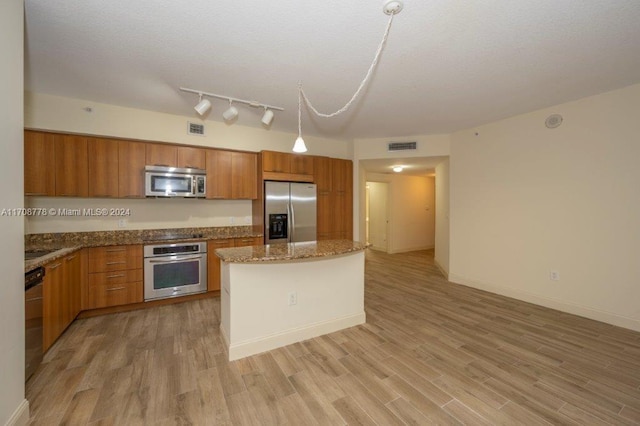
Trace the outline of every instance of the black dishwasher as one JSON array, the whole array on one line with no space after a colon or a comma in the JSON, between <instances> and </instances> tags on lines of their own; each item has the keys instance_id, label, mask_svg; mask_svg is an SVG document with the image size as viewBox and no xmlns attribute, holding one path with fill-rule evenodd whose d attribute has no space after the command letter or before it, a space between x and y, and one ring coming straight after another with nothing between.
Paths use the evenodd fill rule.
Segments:
<instances>
[{"instance_id":1,"label":"black dishwasher","mask_svg":"<svg viewBox=\"0 0 640 426\"><path fill-rule=\"evenodd\" d=\"M30 378L42 361L43 355L43 279L45 272L44 267L40 267L25 273L25 382Z\"/></svg>"}]
</instances>

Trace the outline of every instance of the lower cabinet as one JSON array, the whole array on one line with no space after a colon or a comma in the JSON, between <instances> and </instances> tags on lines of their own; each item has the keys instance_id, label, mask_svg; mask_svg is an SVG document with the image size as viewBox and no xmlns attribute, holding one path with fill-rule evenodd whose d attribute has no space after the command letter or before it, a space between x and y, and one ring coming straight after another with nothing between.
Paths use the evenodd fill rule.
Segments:
<instances>
[{"instance_id":1,"label":"lower cabinet","mask_svg":"<svg viewBox=\"0 0 640 426\"><path fill-rule=\"evenodd\" d=\"M128 245L126 246L119 246L97 247L88 249L88 279L85 287L86 297L86 305L82 308L87 309L101 308L143 302L143 261L141 245Z\"/></svg>"},{"instance_id":2,"label":"lower cabinet","mask_svg":"<svg viewBox=\"0 0 640 426\"><path fill-rule=\"evenodd\" d=\"M208 291L219 291L221 286L221 278L220 274L221 270L221 262L219 257L215 254L215 250L219 248L240 247L246 246L261 245L263 244L263 237L245 237L241 238L225 239L213 240L209 240L207 248L208 256L207 260L208 264L207 278L208 282Z\"/></svg>"},{"instance_id":3,"label":"lower cabinet","mask_svg":"<svg viewBox=\"0 0 640 426\"><path fill-rule=\"evenodd\" d=\"M51 346L77 316L80 311L81 261L82 251L78 251L45 265L45 274L43 284L43 351L48 350Z\"/></svg>"}]
</instances>

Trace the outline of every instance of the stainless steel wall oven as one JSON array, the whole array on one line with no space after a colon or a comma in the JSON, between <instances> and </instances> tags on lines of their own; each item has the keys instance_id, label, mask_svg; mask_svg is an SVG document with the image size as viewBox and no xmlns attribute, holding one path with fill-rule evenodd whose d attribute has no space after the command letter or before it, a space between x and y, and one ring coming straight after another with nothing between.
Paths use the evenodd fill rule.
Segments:
<instances>
[{"instance_id":1,"label":"stainless steel wall oven","mask_svg":"<svg viewBox=\"0 0 640 426\"><path fill-rule=\"evenodd\" d=\"M149 245L144 246L144 301L174 297L203 292L207 292L207 242L190 242L184 243Z\"/></svg>"}]
</instances>

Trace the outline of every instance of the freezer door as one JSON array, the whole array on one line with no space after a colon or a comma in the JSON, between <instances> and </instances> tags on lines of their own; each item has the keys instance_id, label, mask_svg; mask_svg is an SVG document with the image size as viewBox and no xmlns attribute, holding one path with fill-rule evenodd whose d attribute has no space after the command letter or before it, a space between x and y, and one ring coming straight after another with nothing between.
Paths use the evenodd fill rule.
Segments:
<instances>
[{"instance_id":1,"label":"freezer door","mask_svg":"<svg viewBox=\"0 0 640 426\"><path fill-rule=\"evenodd\" d=\"M317 240L317 221L316 198L316 185L304 183L291 183L291 213L290 223L293 225L290 233L290 241L294 242L313 241Z\"/></svg>"},{"instance_id":2,"label":"freezer door","mask_svg":"<svg viewBox=\"0 0 640 426\"><path fill-rule=\"evenodd\" d=\"M289 210L290 190L290 186L288 182L279 182L265 181L265 243L268 244L280 242L288 242L290 234L290 214ZM282 228L286 225L286 229Z\"/></svg>"}]
</instances>

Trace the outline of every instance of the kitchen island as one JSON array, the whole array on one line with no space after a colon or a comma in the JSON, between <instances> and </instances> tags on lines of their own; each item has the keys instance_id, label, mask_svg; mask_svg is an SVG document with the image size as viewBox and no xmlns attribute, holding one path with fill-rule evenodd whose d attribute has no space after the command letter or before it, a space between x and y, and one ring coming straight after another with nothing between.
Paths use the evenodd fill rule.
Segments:
<instances>
[{"instance_id":1,"label":"kitchen island","mask_svg":"<svg viewBox=\"0 0 640 426\"><path fill-rule=\"evenodd\" d=\"M222 259L221 320L221 331L228 349L230 361L364 323L366 319L364 309L364 254L365 244L348 240L330 240L324 241L219 249L215 253Z\"/></svg>"}]
</instances>

